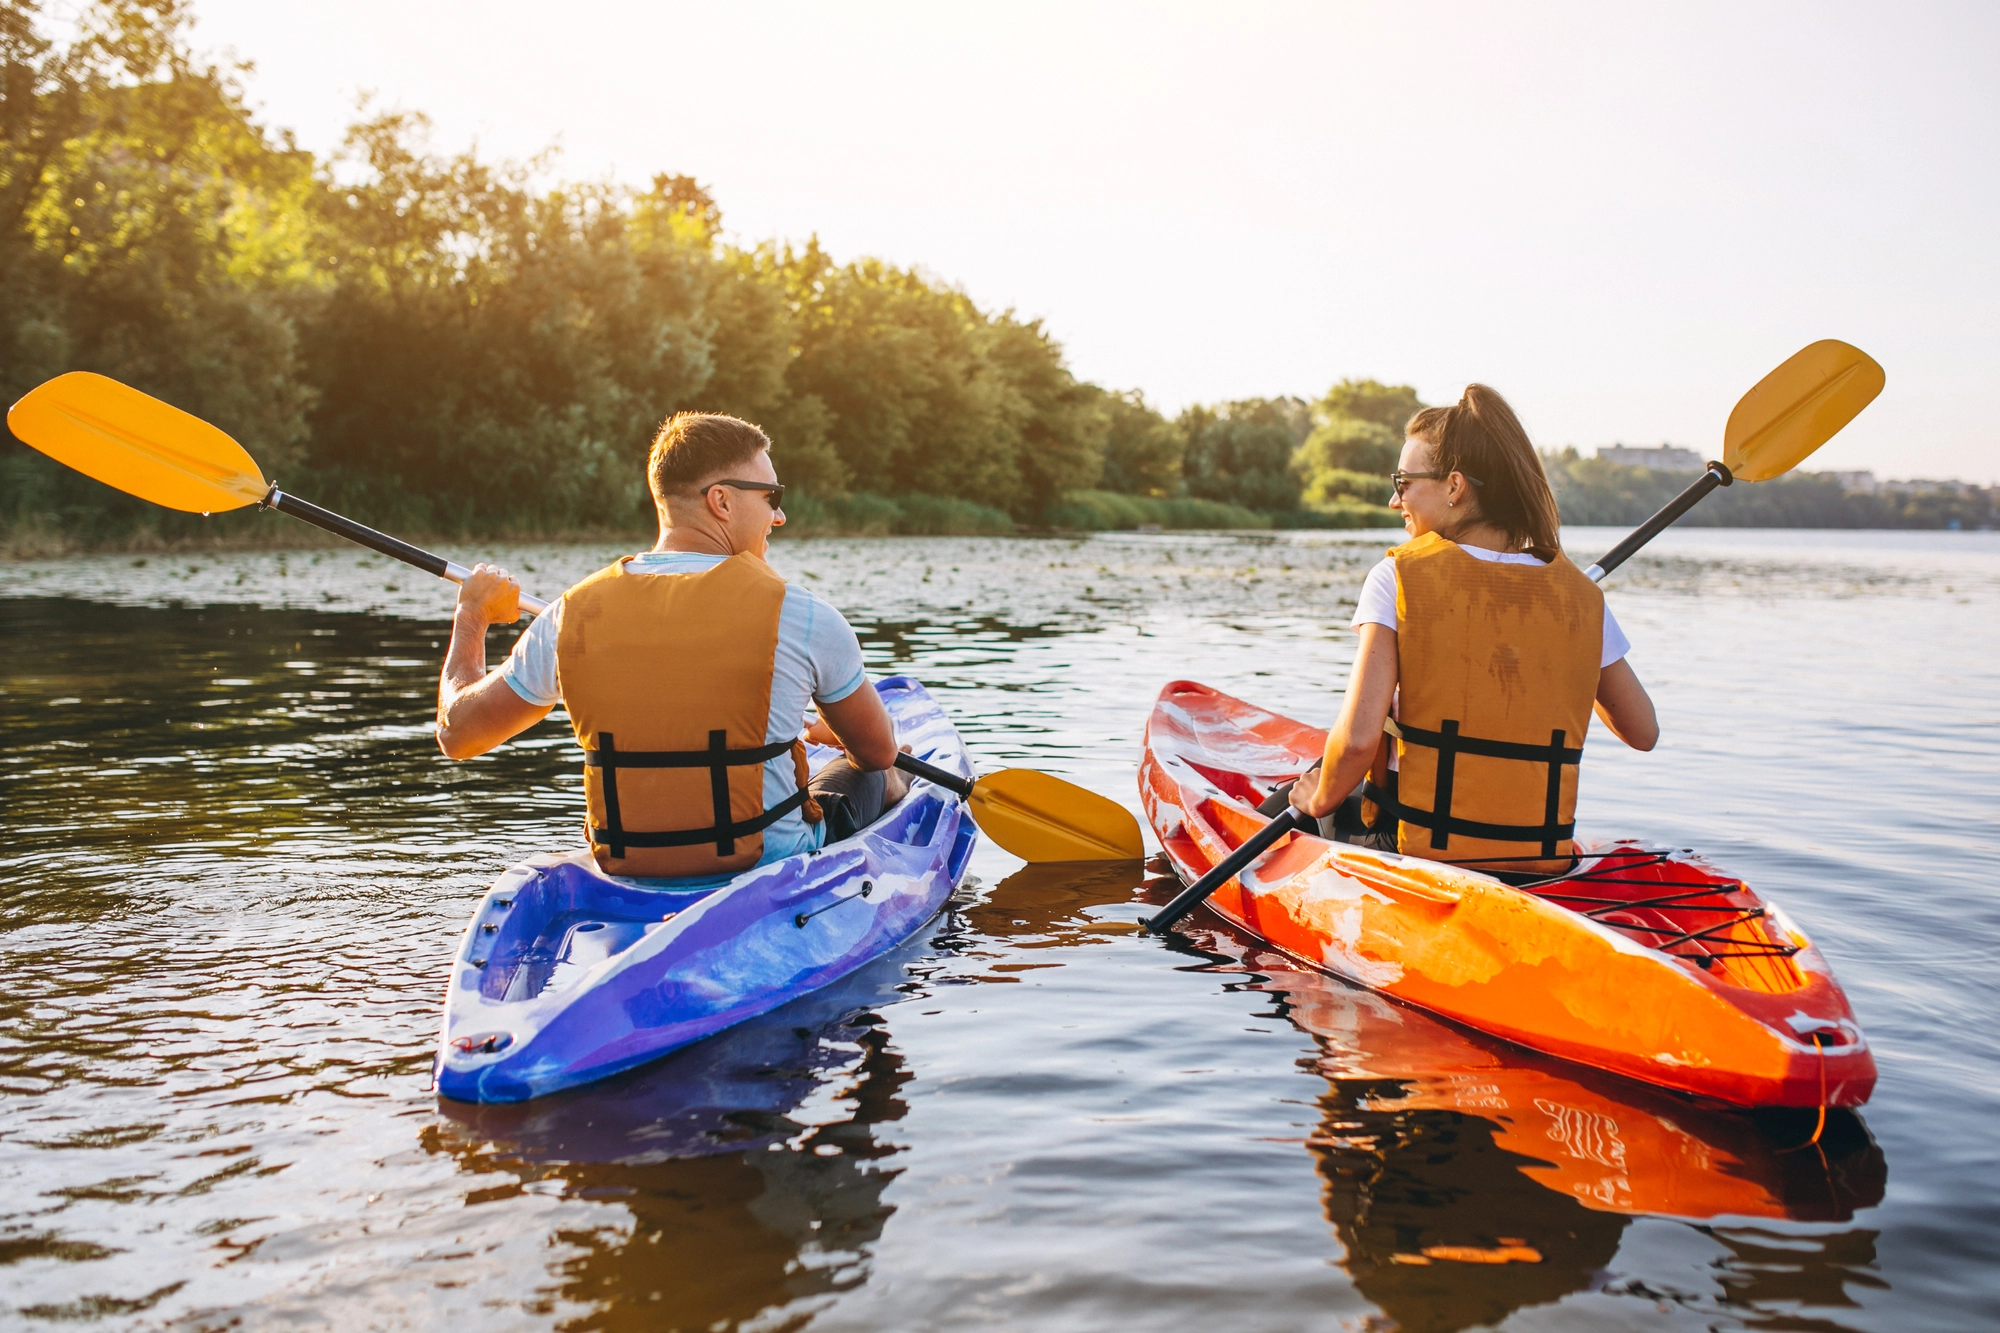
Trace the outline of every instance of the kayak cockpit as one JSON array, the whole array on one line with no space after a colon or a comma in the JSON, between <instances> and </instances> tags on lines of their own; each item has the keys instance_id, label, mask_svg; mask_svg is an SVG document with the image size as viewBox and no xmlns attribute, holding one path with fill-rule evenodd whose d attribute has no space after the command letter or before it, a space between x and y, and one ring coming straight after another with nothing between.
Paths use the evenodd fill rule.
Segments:
<instances>
[{"instance_id":1,"label":"kayak cockpit","mask_svg":"<svg viewBox=\"0 0 2000 1333\"><path fill-rule=\"evenodd\" d=\"M716 891L720 885L679 892L633 886L604 875L582 857L543 856L509 875L491 890L476 917L474 966L481 969L480 994L491 1001L516 1002L561 990L601 962L627 949L678 913ZM476 944L487 943L482 959Z\"/></svg>"}]
</instances>

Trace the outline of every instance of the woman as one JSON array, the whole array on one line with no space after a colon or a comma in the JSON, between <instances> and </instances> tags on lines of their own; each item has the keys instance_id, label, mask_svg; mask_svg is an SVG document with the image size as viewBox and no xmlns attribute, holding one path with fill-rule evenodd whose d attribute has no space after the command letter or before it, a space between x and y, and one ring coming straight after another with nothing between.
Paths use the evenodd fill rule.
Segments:
<instances>
[{"instance_id":1,"label":"woman","mask_svg":"<svg viewBox=\"0 0 2000 1333\"><path fill-rule=\"evenodd\" d=\"M1626 745L1649 751L1659 738L1655 709L1625 657L1630 645L1596 588L1560 551L1557 507L1537 454L1507 403L1492 389L1474 384L1453 407L1425 409L1411 418L1391 500L1412 537L1368 574L1353 621L1361 642L1341 715L1329 735L1323 760L1290 789L1289 800L1332 836L1496 872L1560 873L1571 865L1578 766L1591 711ZM1326 820L1352 794L1362 797L1363 834L1352 821Z\"/></svg>"}]
</instances>

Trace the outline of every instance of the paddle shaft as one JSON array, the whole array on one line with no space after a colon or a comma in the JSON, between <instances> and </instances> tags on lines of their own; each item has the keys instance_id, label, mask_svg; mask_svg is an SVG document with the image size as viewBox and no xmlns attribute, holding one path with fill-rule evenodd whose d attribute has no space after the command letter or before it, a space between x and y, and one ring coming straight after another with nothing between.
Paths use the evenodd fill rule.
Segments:
<instances>
[{"instance_id":1,"label":"paddle shaft","mask_svg":"<svg viewBox=\"0 0 2000 1333\"><path fill-rule=\"evenodd\" d=\"M968 800L972 795L975 783L956 774L921 761L906 753L898 753L895 762L897 768L930 781Z\"/></svg>"},{"instance_id":2,"label":"paddle shaft","mask_svg":"<svg viewBox=\"0 0 2000 1333\"><path fill-rule=\"evenodd\" d=\"M1318 822L1294 806L1289 807L1274 818L1220 863L1170 901L1161 911L1150 918L1141 918L1140 926L1153 934L1164 934L1172 925L1242 871L1282 837L1291 832L1318 832Z\"/></svg>"},{"instance_id":3,"label":"paddle shaft","mask_svg":"<svg viewBox=\"0 0 2000 1333\"><path fill-rule=\"evenodd\" d=\"M1600 582L1657 535L1715 489L1732 484L1734 479L1729 469L1721 462L1711 461L1700 478L1630 534L1584 572L1594 582Z\"/></svg>"},{"instance_id":4,"label":"paddle shaft","mask_svg":"<svg viewBox=\"0 0 2000 1333\"><path fill-rule=\"evenodd\" d=\"M283 492L273 485L263 501L264 505L439 577L461 584L471 575L472 570ZM538 614L549 604L524 592L519 597L520 607L527 613Z\"/></svg>"}]
</instances>

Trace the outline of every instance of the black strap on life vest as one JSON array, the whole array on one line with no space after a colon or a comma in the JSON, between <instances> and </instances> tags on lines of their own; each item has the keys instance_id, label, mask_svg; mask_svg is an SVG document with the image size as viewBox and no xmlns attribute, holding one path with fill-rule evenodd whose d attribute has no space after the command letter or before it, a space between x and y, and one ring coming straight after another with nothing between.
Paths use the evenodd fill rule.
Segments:
<instances>
[{"instance_id":1,"label":"black strap on life vest","mask_svg":"<svg viewBox=\"0 0 2000 1333\"><path fill-rule=\"evenodd\" d=\"M590 828L592 843L606 845L614 859L623 859L628 847L653 848L692 846L713 841L718 858L734 855L736 838L758 833L805 804L809 794L804 786L752 819L732 822L728 773L729 768L764 764L790 750L796 741L783 741L748 750L729 750L725 730L710 730L708 749L693 751L616 751L613 732L596 733L596 747L585 752L585 765L603 770L602 785L607 828ZM714 824L706 828L665 832L633 832L623 828L617 789L617 769L708 768Z\"/></svg>"},{"instance_id":2,"label":"black strap on life vest","mask_svg":"<svg viewBox=\"0 0 2000 1333\"><path fill-rule=\"evenodd\" d=\"M1447 850L1451 833L1499 841L1539 842L1544 857L1556 856L1558 843L1574 838L1574 820L1558 824L1563 766L1580 766L1582 747L1565 748L1565 731L1555 729L1547 746L1497 741L1461 734L1458 720L1444 720L1436 732L1400 723L1393 718L1385 721L1384 731L1408 744L1422 745L1439 751L1433 801L1435 809L1428 812L1403 803L1397 794L1364 782L1364 796L1402 821L1431 830L1430 848ZM1507 825L1483 823L1451 815L1456 756L1462 753L1547 765L1545 816L1541 825Z\"/></svg>"}]
</instances>

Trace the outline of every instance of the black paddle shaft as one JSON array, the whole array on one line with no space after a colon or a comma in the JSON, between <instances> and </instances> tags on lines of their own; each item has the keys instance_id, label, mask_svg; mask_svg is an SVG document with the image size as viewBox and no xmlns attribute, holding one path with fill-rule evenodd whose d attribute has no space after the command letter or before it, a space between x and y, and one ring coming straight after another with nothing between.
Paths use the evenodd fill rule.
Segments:
<instances>
[{"instance_id":1,"label":"black paddle shaft","mask_svg":"<svg viewBox=\"0 0 2000 1333\"><path fill-rule=\"evenodd\" d=\"M1176 922L1240 872L1286 834L1294 832L1318 832L1317 821L1294 806L1289 806L1214 868L1176 896L1155 916L1140 919L1142 928L1154 934L1163 934Z\"/></svg>"},{"instance_id":2,"label":"black paddle shaft","mask_svg":"<svg viewBox=\"0 0 2000 1333\"><path fill-rule=\"evenodd\" d=\"M262 503L266 506L441 578L462 583L472 572L441 557L281 491L273 484ZM538 614L548 604L524 592L520 596L520 604L525 613Z\"/></svg>"},{"instance_id":3,"label":"black paddle shaft","mask_svg":"<svg viewBox=\"0 0 2000 1333\"><path fill-rule=\"evenodd\" d=\"M1595 582L1599 582L1712 491L1732 484L1734 479L1730 469L1718 461L1711 461L1701 477L1629 535L1584 572Z\"/></svg>"},{"instance_id":4,"label":"black paddle shaft","mask_svg":"<svg viewBox=\"0 0 2000 1333\"><path fill-rule=\"evenodd\" d=\"M438 556L283 492L273 486L264 503L269 507L439 577L447 577L449 562Z\"/></svg>"},{"instance_id":5,"label":"black paddle shaft","mask_svg":"<svg viewBox=\"0 0 2000 1333\"><path fill-rule=\"evenodd\" d=\"M928 780L969 800L975 783L956 774L921 761L908 754L898 753L894 767Z\"/></svg>"}]
</instances>

